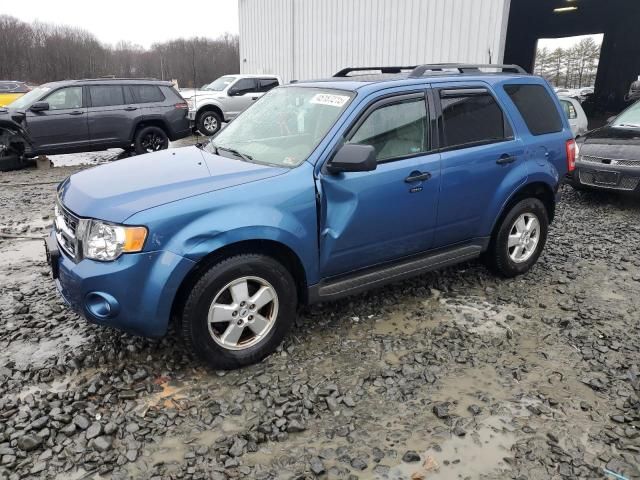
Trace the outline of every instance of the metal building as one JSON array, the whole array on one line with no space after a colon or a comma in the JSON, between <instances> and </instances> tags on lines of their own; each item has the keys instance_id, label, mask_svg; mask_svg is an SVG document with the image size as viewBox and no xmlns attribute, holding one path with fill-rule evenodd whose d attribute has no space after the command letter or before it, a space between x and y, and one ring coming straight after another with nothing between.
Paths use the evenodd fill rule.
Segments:
<instances>
[{"instance_id":1,"label":"metal building","mask_svg":"<svg viewBox=\"0 0 640 480\"><path fill-rule=\"evenodd\" d=\"M240 64L242 73L275 73L281 75L284 81L325 77L346 66L377 65L414 65L419 63L457 61L484 63L501 61L503 56L509 0L239 0L240 24Z\"/></svg>"},{"instance_id":2,"label":"metal building","mask_svg":"<svg viewBox=\"0 0 640 480\"><path fill-rule=\"evenodd\" d=\"M631 82L640 75L640 43L635 30L640 23L640 0L271 0L239 0L240 64L242 73L276 73L286 81L326 77L347 66L413 65L423 63L456 62L485 63L516 63L532 71L538 39L598 33L605 33L596 85L596 96L600 98L603 108L615 109L620 107Z\"/></svg>"}]
</instances>

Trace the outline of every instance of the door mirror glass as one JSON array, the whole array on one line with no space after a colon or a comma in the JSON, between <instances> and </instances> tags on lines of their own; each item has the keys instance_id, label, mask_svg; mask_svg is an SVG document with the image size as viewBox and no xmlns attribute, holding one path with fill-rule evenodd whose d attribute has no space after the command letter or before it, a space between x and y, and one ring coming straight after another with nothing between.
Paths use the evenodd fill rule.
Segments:
<instances>
[{"instance_id":1,"label":"door mirror glass","mask_svg":"<svg viewBox=\"0 0 640 480\"><path fill-rule=\"evenodd\" d=\"M371 171L375 170L377 166L376 155L376 151L374 147L370 145L356 144L346 144L341 147L327 166L327 170L331 173L348 172L356 172Z\"/></svg>"},{"instance_id":2,"label":"door mirror glass","mask_svg":"<svg viewBox=\"0 0 640 480\"><path fill-rule=\"evenodd\" d=\"M35 112L48 111L50 107L48 102L46 102L41 101L33 104L30 108L31 111Z\"/></svg>"},{"instance_id":3,"label":"door mirror glass","mask_svg":"<svg viewBox=\"0 0 640 480\"><path fill-rule=\"evenodd\" d=\"M231 96L239 96L241 93L236 89L232 87L228 91L228 95Z\"/></svg>"}]
</instances>

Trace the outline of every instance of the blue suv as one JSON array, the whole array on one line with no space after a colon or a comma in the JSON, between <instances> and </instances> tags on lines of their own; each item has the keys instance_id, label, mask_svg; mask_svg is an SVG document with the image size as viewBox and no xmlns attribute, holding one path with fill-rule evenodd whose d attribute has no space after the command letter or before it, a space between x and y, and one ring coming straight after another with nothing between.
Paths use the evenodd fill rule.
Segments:
<instances>
[{"instance_id":1,"label":"blue suv","mask_svg":"<svg viewBox=\"0 0 640 480\"><path fill-rule=\"evenodd\" d=\"M515 66L441 64L410 67L352 68L340 71L332 79L295 83L271 90L206 144L163 151L86 170L69 177L58 187L54 228L46 244L57 287L70 306L92 322L151 337L164 336L171 318L177 319L185 342L202 358L216 368L234 368L258 361L276 349L292 325L299 305L331 300L462 261L483 257L494 270L509 278L528 271L541 254L553 216L561 180L574 166L576 147L563 110L547 83Z\"/></svg>"}]
</instances>

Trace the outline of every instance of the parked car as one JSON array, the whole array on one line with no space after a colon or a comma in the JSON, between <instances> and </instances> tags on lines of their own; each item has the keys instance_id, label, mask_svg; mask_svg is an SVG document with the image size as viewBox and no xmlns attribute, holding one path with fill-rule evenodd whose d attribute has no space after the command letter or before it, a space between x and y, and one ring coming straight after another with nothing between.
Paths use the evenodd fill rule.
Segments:
<instances>
[{"instance_id":1,"label":"parked car","mask_svg":"<svg viewBox=\"0 0 640 480\"><path fill-rule=\"evenodd\" d=\"M562 108L546 81L526 74L520 67L491 65L500 73L483 73L480 66L422 65L408 72L402 67L381 67L382 75L359 77L356 69L344 70L328 81L302 82L275 88L226 127L209 143L124 160L76 173L58 187L54 229L46 242L56 286L68 303L90 321L155 338L166 333L170 317L179 318L182 335L194 351L216 368L232 368L253 363L274 351L292 325L299 305L338 298L438 268L483 256L491 267L508 278L529 271L541 254L555 210L560 179L574 166L575 142Z\"/></svg>"},{"instance_id":2,"label":"parked car","mask_svg":"<svg viewBox=\"0 0 640 480\"><path fill-rule=\"evenodd\" d=\"M92 79L63 81L45 84L32 90L0 111L0 119L15 122L23 128L27 138L23 139L25 157L43 155L102 150L110 148L134 149L138 154L167 148L169 140L177 140L190 134L189 122L187 116L187 104L169 82L144 79Z\"/></svg>"},{"instance_id":3,"label":"parked car","mask_svg":"<svg viewBox=\"0 0 640 480\"><path fill-rule=\"evenodd\" d=\"M578 189L587 188L593 188L640 193L640 100L616 116L611 119L608 124L601 128L589 132L580 147L580 154L576 161L576 168L569 176L569 183Z\"/></svg>"},{"instance_id":4,"label":"parked car","mask_svg":"<svg viewBox=\"0 0 640 480\"><path fill-rule=\"evenodd\" d=\"M189 117L195 127L202 135L211 136L218 132L223 122L229 122L267 92L282 83L279 77L271 75L226 75L218 79L199 90L181 90L182 96L186 99L189 106Z\"/></svg>"},{"instance_id":5,"label":"parked car","mask_svg":"<svg viewBox=\"0 0 640 480\"><path fill-rule=\"evenodd\" d=\"M568 119L570 126L575 138L579 138L588 132L588 120L579 100L571 97L559 96L559 100Z\"/></svg>"},{"instance_id":6,"label":"parked car","mask_svg":"<svg viewBox=\"0 0 640 480\"><path fill-rule=\"evenodd\" d=\"M22 82L14 81L0 81L0 107L2 107L9 104L25 94L30 90L26 83Z\"/></svg>"}]
</instances>

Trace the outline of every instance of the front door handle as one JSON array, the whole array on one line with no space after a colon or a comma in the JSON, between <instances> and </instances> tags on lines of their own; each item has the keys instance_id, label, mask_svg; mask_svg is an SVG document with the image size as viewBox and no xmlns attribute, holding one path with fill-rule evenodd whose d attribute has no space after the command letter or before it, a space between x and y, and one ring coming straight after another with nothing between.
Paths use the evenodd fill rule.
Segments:
<instances>
[{"instance_id":1,"label":"front door handle","mask_svg":"<svg viewBox=\"0 0 640 480\"><path fill-rule=\"evenodd\" d=\"M70 112L70 115L81 115L85 112L81 111L76 111L78 110Z\"/></svg>"},{"instance_id":2,"label":"front door handle","mask_svg":"<svg viewBox=\"0 0 640 480\"><path fill-rule=\"evenodd\" d=\"M252 97L252 101L253 99L254 101L258 99L259 98L257 95L256 97Z\"/></svg>"},{"instance_id":3,"label":"front door handle","mask_svg":"<svg viewBox=\"0 0 640 480\"><path fill-rule=\"evenodd\" d=\"M131 106L129 106L124 108L125 111L132 111L137 110L137 107Z\"/></svg>"},{"instance_id":4,"label":"front door handle","mask_svg":"<svg viewBox=\"0 0 640 480\"><path fill-rule=\"evenodd\" d=\"M506 165L515 162L517 159L517 157L513 155L503 154L496 162L497 164L502 165Z\"/></svg>"},{"instance_id":5,"label":"front door handle","mask_svg":"<svg viewBox=\"0 0 640 480\"><path fill-rule=\"evenodd\" d=\"M430 179L432 175L428 172L412 171L409 176L405 178L405 182L407 183L411 183L421 181L425 181Z\"/></svg>"}]
</instances>

